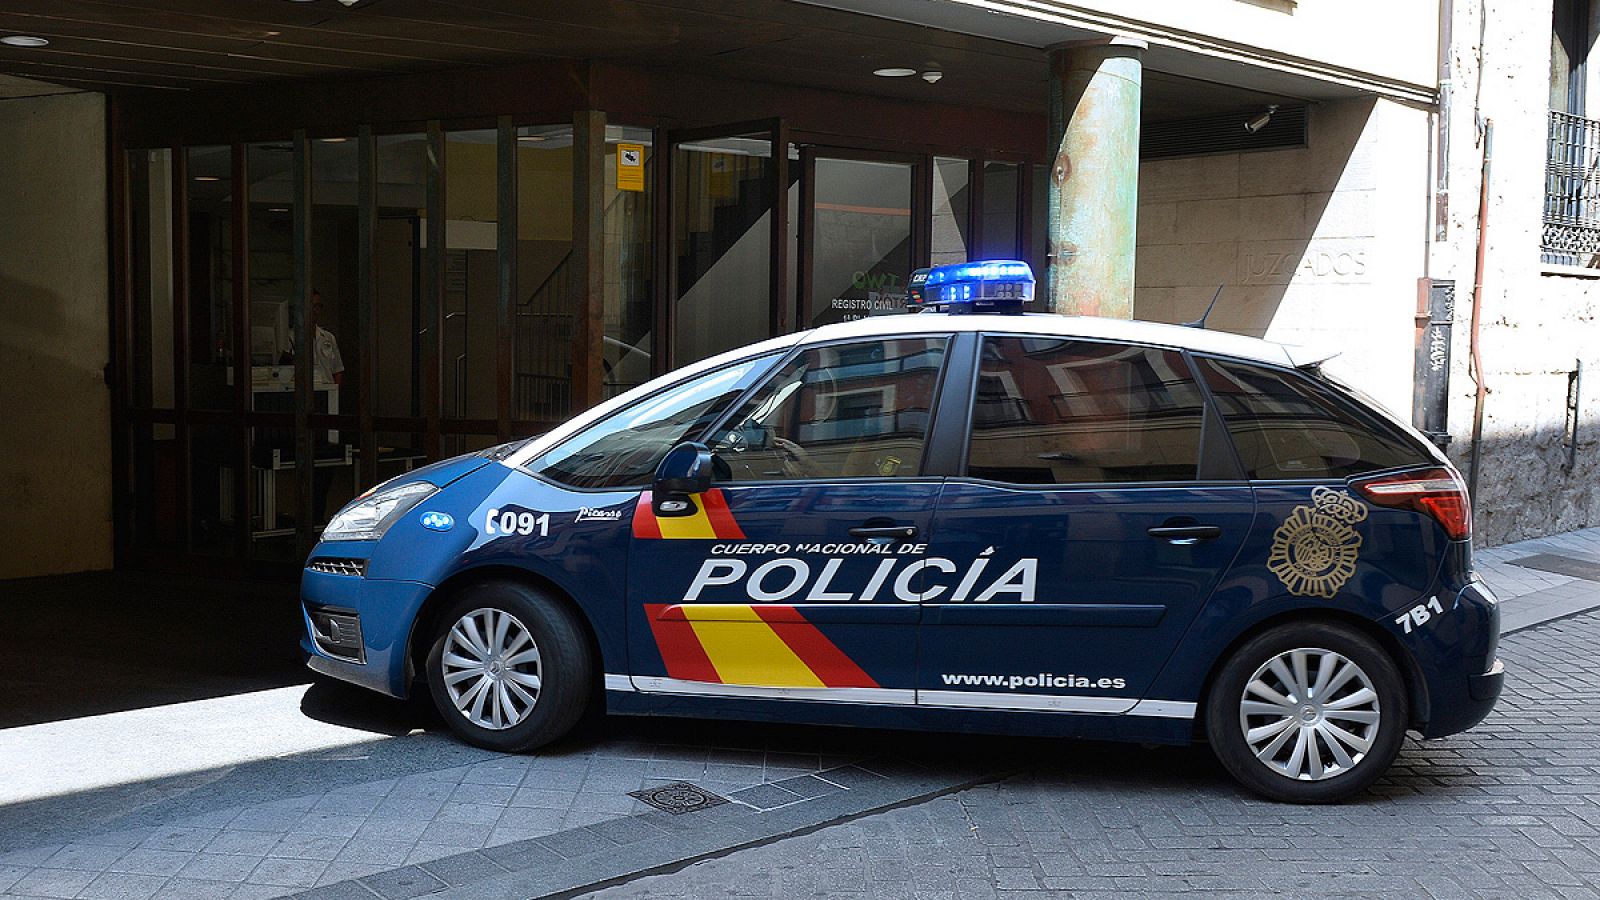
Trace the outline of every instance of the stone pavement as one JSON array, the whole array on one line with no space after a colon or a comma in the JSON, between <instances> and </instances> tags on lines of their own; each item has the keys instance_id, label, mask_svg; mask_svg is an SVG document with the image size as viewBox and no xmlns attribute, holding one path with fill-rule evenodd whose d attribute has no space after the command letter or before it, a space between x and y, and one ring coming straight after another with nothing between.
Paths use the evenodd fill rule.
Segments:
<instances>
[{"instance_id":1,"label":"stone pavement","mask_svg":"<svg viewBox=\"0 0 1600 900\"><path fill-rule=\"evenodd\" d=\"M1582 530L1475 551L1474 567L1502 601L1502 630L1507 632L1593 608L1600 602L1600 586L1592 579L1600 574L1600 527ZM1564 559L1578 568L1591 569L1588 579L1515 564L1537 557Z\"/></svg>"},{"instance_id":2,"label":"stone pavement","mask_svg":"<svg viewBox=\"0 0 1600 900\"><path fill-rule=\"evenodd\" d=\"M1593 760L1600 682L1592 648L1600 637L1600 585L1586 576L1600 572L1600 528L1480 552L1477 566L1502 598L1508 627L1547 623L1507 637L1501 647L1510 671L1505 699L1490 720L1467 735L1409 746L1375 795L1336 809L1306 809L1262 803L1236 789L1203 747L1153 750L1077 742L667 720L612 720L537 755L506 756L466 747L447 735L429 710L332 683L297 684L279 667L254 691L231 676L187 697L171 675L124 668L117 677L148 677L160 705L138 705L136 695L75 708L76 719L14 716L17 727L0 728L0 894L10 897L268 897L302 892L316 898L527 897L597 888L620 896L711 895L987 896L1014 891L1163 893L1183 890L1460 896L1595 896L1599 782ZM684 781L732 801L678 817L653 810L629 793Z\"/></svg>"},{"instance_id":3,"label":"stone pavement","mask_svg":"<svg viewBox=\"0 0 1600 900\"><path fill-rule=\"evenodd\" d=\"M997 898L1062 894L1080 898L1162 896L1200 892L1222 896L1306 895L1368 897L1600 898L1600 717L1593 713L1600 689L1600 612L1540 625L1504 639L1500 651L1509 671L1505 696L1486 722L1468 733L1436 741L1407 743L1395 767L1370 796L1338 807L1296 807L1258 801L1235 787L1202 747L1152 750L1063 746L1060 759L1008 780L689 866L676 873L643 878L592 895L601 898L854 896L880 898Z\"/></svg>"}]
</instances>

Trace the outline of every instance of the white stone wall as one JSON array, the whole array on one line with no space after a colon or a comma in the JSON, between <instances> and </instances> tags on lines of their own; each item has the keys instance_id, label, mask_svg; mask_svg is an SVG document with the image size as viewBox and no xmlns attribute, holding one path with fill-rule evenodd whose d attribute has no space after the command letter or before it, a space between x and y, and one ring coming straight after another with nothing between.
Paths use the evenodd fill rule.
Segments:
<instances>
[{"instance_id":1,"label":"white stone wall","mask_svg":"<svg viewBox=\"0 0 1600 900\"><path fill-rule=\"evenodd\" d=\"M1479 543L1496 543L1594 525L1600 512L1600 458L1594 442L1600 438L1600 326L1595 317L1600 281L1545 271L1539 261L1546 149L1551 0L1488 0L1479 68L1479 5L1458 2L1452 60L1458 85L1450 125L1450 191L1447 239L1434 245L1434 268L1439 277L1453 277L1459 285L1450 417L1451 454L1465 474L1470 464L1474 387L1467 365L1483 148L1480 122L1494 122L1481 320L1483 371L1491 392L1486 399L1476 516ZM1563 444L1568 373L1581 357L1586 373L1577 468L1568 472Z\"/></svg>"},{"instance_id":2,"label":"white stone wall","mask_svg":"<svg viewBox=\"0 0 1600 900\"><path fill-rule=\"evenodd\" d=\"M112 564L110 395L102 375L109 354L104 98L97 94L78 94L0 101L0 257L0 510L0 579L107 568Z\"/></svg>"}]
</instances>

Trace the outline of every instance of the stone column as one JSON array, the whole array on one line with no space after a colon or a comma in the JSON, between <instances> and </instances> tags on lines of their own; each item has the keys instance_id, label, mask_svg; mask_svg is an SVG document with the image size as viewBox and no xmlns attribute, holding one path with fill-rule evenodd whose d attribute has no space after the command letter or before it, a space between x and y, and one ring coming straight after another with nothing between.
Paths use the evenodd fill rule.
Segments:
<instances>
[{"instance_id":1,"label":"stone column","mask_svg":"<svg viewBox=\"0 0 1600 900\"><path fill-rule=\"evenodd\" d=\"M1066 44L1050 47L1050 187L1048 197L1048 265L1044 277L1048 308L1055 313L1132 318L1133 305L1139 137L1144 41L1123 36Z\"/></svg>"}]
</instances>

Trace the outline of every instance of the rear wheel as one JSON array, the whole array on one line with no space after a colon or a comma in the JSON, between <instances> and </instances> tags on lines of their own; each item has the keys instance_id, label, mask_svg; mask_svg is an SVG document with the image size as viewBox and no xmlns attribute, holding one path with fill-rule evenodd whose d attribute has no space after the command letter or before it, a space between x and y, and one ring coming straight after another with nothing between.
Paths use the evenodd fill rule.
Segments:
<instances>
[{"instance_id":1,"label":"rear wheel","mask_svg":"<svg viewBox=\"0 0 1600 900\"><path fill-rule=\"evenodd\" d=\"M489 582L463 588L437 620L427 661L427 677L435 705L451 729L470 744L506 753L529 750L563 737L577 723L589 701L593 677L593 661L583 627L562 604L529 587L509 582Z\"/></svg>"},{"instance_id":2,"label":"rear wheel","mask_svg":"<svg viewBox=\"0 0 1600 900\"><path fill-rule=\"evenodd\" d=\"M1392 764L1401 746L1409 716L1407 694L1401 673L1385 651L1371 638L1346 626L1306 622L1277 626L1247 641L1225 661L1206 700L1206 731L1214 752L1227 770L1245 786L1270 799L1301 803L1323 803L1341 801L1369 787Z\"/></svg>"}]
</instances>

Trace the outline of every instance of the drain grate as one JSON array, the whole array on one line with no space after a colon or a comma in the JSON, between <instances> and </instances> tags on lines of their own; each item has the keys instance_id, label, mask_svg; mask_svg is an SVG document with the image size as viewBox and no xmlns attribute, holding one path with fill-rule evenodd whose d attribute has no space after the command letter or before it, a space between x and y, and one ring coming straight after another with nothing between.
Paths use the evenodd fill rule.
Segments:
<instances>
[{"instance_id":1,"label":"drain grate","mask_svg":"<svg viewBox=\"0 0 1600 900\"><path fill-rule=\"evenodd\" d=\"M672 784L630 792L629 795L657 809L678 815L725 804L729 800L688 782L678 782Z\"/></svg>"},{"instance_id":2,"label":"drain grate","mask_svg":"<svg viewBox=\"0 0 1600 900\"><path fill-rule=\"evenodd\" d=\"M1589 561L1561 555L1546 553L1509 561L1515 565L1586 580L1600 582L1600 564Z\"/></svg>"}]
</instances>

